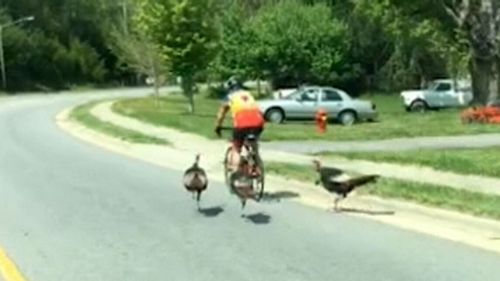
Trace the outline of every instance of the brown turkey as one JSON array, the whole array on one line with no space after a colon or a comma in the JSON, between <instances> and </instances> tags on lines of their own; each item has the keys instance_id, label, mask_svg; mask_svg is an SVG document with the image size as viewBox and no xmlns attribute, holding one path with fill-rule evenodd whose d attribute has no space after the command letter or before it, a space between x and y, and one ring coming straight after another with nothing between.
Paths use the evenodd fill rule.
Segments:
<instances>
[{"instance_id":1,"label":"brown turkey","mask_svg":"<svg viewBox=\"0 0 500 281\"><path fill-rule=\"evenodd\" d=\"M183 178L183 183L187 191L192 193L197 202L199 208L199 203L201 198L201 194L207 189L208 185L208 179L205 171L199 165L200 159L200 155L196 155L195 162L192 166L185 171Z\"/></svg>"},{"instance_id":2,"label":"brown turkey","mask_svg":"<svg viewBox=\"0 0 500 281\"><path fill-rule=\"evenodd\" d=\"M334 202L334 210L339 212L338 205L339 201L346 198L352 191L361 186L371 183L375 183L380 176L378 175L372 175L362 176L354 178L350 178L345 172L337 168L323 167L322 166L320 161L314 160L314 166L319 175L319 179L316 181L316 185L322 185L327 191L336 195Z\"/></svg>"},{"instance_id":3,"label":"brown turkey","mask_svg":"<svg viewBox=\"0 0 500 281\"><path fill-rule=\"evenodd\" d=\"M254 192L252 179L248 177L241 171L233 172L230 178L230 183L231 191L238 196L242 204L242 209L244 209L248 200L255 200L255 192Z\"/></svg>"}]
</instances>

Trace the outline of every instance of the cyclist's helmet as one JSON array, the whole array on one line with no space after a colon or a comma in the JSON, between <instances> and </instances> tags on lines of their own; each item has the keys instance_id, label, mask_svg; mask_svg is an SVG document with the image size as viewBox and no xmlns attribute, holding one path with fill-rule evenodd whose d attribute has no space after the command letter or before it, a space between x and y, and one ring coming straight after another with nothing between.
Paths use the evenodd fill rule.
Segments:
<instances>
[{"instance_id":1,"label":"cyclist's helmet","mask_svg":"<svg viewBox=\"0 0 500 281\"><path fill-rule=\"evenodd\" d=\"M243 88L241 83L237 78L236 76L232 76L226 83L226 85L228 92L232 92L240 90Z\"/></svg>"}]
</instances>

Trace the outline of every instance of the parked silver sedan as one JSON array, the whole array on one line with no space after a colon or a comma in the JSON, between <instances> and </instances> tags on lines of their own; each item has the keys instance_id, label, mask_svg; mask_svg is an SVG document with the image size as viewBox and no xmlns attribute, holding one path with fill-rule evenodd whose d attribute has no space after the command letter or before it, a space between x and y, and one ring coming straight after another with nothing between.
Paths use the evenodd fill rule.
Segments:
<instances>
[{"instance_id":1,"label":"parked silver sedan","mask_svg":"<svg viewBox=\"0 0 500 281\"><path fill-rule=\"evenodd\" d=\"M352 125L357 121L365 120L374 121L378 116L375 105L371 102L352 98L346 93L339 89L328 87L304 87L298 89L293 93L284 98L275 100L263 100L259 101L259 107L268 122L277 123L281 123L286 120L301 119L314 119L319 109L323 109L327 111L330 119L334 119L347 126Z\"/></svg>"}]
</instances>

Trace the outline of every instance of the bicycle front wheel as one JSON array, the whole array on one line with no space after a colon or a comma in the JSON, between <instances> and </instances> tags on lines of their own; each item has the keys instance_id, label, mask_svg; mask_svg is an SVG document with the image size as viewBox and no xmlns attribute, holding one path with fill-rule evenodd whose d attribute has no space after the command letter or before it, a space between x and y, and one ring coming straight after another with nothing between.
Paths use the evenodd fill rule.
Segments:
<instances>
[{"instance_id":1,"label":"bicycle front wheel","mask_svg":"<svg viewBox=\"0 0 500 281\"><path fill-rule=\"evenodd\" d=\"M225 182L227 186L230 186L231 184L231 177L230 179L231 173L230 164L232 149L230 146L226 151L223 164L224 166L224 172Z\"/></svg>"}]
</instances>

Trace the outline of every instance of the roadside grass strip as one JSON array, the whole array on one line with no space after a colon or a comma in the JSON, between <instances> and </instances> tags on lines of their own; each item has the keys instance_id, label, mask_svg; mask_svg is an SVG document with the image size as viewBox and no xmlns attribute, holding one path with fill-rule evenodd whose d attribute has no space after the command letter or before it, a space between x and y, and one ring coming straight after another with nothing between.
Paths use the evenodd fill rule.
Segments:
<instances>
[{"instance_id":1,"label":"roadside grass strip","mask_svg":"<svg viewBox=\"0 0 500 281\"><path fill-rule=\"evenodd\" d=\"M143 144L168 145L170 143L166 140L151 136L146 135L135 131L117 126L108 122L105 122L97 118L91 114L90 110L100 102L91 102L77 107L70 112L70 117L83 125L88 128L118 139L132 143Z\"/></svg>"}]
</instances>

